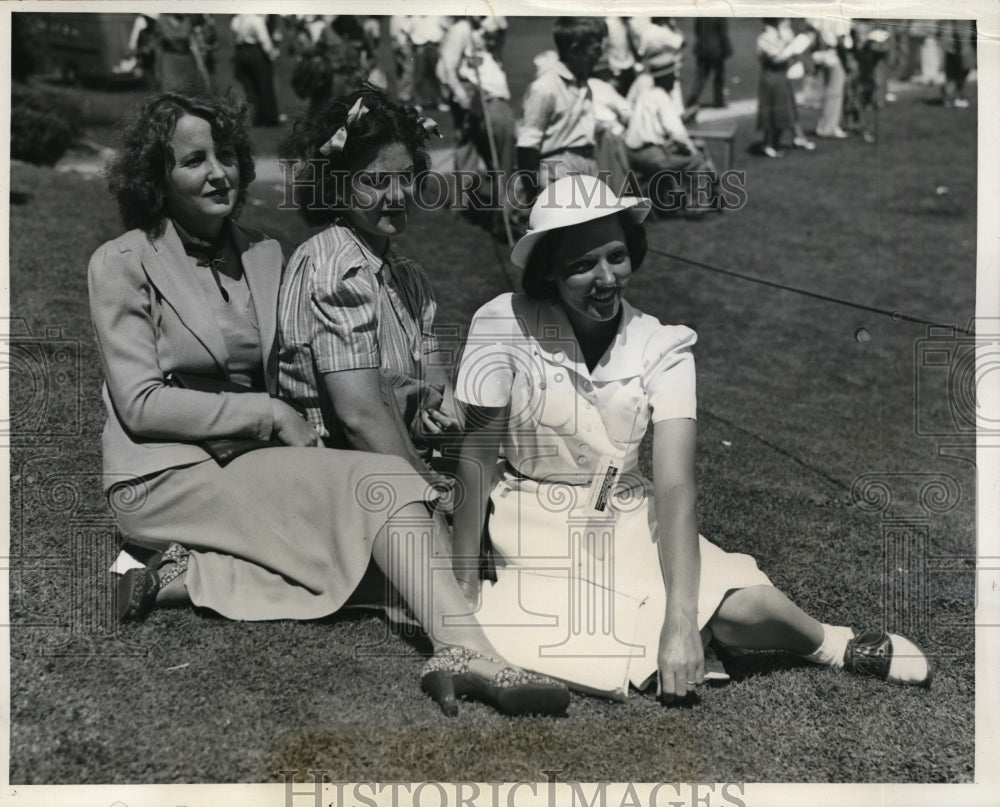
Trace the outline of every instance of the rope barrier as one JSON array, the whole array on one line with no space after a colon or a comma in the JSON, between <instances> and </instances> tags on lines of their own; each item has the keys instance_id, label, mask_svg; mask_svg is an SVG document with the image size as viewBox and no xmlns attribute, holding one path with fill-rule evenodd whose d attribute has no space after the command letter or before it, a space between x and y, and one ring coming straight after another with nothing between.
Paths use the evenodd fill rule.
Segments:
<instances>
[{"instance_id":1,"label":"rope barrier","mask_svg":"<svg viewBox=\"0 0 1000 807\"><path fill-rule=\"evenodd\" d=\"M964 335L974 335L974 331L964 328L952 323L943 323L917 316L908 315L901 312L855 302L753 276L716 266L650 247L648 252L709 271L719 274L828 302L889 317L895 321L904 321L931 326L951 329Z\"/></svg>"},{"instance_id":2,"label":"rope barrier","mask_svg":"<svg viewBox=\"0 0 1000 807\"><path fill-rule=\"evenodd\" d=\"M904 321L928 326L951 329L958 333L969 336L975 336L975 331L952 323L944 323L923 317L905 314L899 311L864 304L808 290L723 268L655 248L649 247L647 252L722 275L831 303L888 317L895 321ZM491 237L499 268L513 291L517 291L516 285L507 268L508 262L501 253L495 239Z\"/></svg>"}]
</instances>

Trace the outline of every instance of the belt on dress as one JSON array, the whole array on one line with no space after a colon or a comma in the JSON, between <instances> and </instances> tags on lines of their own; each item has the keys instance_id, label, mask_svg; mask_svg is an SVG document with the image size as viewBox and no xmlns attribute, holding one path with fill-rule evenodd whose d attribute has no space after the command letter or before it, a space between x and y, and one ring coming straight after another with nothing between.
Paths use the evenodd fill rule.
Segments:
<instances>
[{"instance_id":1,"label":"belt on dress","mask_svg":"<svg viewBox=\"0 0 1000 807\"><path fill-rule=\"evenodd\" d=\"M521 481L532 481L541 484L552 484L567 485L575 487L585 487L591 484L591 479L588 474L585 482L576 483L563 480L544 480L529 476L521 472L506 458L504 464L506 471L515 478Z\"/></svg>"},{"instance_id":2,"label":"belt on dress","mask_svg":"<svg viewBox=\"0 0 1000 807\"><path fill-rule=\"evenodd\" d=\"M505 470L519 480L528 480L532 478L522 473L507 459L505 459Z\"/></svg>"}]
</instances>

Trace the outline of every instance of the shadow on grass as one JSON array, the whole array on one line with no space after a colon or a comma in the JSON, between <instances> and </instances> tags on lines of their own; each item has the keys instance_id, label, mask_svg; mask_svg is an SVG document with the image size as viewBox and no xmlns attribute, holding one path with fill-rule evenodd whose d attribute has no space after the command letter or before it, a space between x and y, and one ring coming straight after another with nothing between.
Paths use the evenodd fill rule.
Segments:
<instances>
[{"instance_id":1,"label":"shadow on grass","mask_svg":"<svg viewBox=\"0 0 1000 807\"><path fill-rule=\"evenodd\" d=\"M814 667L814 665L797 656L779 651L769 652L757 652L735 653L720 645L715 644L716 652L733 681L740 682L760 676L770 675L777 672Z\"/></svg>"}]
</instances>

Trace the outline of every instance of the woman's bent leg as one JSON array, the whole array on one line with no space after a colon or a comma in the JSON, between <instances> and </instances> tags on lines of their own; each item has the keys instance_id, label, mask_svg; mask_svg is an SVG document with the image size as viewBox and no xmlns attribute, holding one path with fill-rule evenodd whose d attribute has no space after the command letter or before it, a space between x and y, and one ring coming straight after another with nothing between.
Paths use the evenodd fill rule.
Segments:
<instances>
[{"instance_id":1,"label":"woman's bent leg","mask_svg":"<svg viewBox=\"0 0 1000 807\"><path fill-rule=\"evenodd\" d=\"M781 650L805 656L816 650L823 640L823 627L821 623L804 612L776 587L763 585L736 590L727 596L709 623L715 636L724 644L747 649Z\"/></svg>"},{"instance_id":2,"label":"woman's bent leg","mask_svg":"<svg viewBox=\"0 0 1000 807\"><path fill-rule=\"evenodd\" d=\"M716 636L723 644L746 649L767 650L782 650L803 656L812 662L897 683L928 685L932 676L929 662L923 652L907 638L882 631L869 631L856 634L850 627L822 624L807 614L778 589L768 586L754 586L732 592L722 603L709 624Z\"/></svg>"}]
</instances>

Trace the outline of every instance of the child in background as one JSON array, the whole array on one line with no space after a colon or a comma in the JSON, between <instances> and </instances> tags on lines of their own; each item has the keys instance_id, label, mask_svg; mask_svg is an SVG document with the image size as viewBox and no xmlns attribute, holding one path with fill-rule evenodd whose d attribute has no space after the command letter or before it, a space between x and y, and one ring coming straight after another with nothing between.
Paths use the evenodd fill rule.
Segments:
<instances>
[{"instance_id":1,"label":"child in background","mask_svg":"<svg viewBox=\"0 0 1000 807\"><path fill-rule=\"evenodd\" d=\"M595 158L596 128L592 91L588 81L603 51L606 28L604 19L593 17L559 17L552 31L559 59L548 69L541 70L526 91L517 141L517 165L519 170L526 171L527 193L533 199L541 188L561 177L571 174L596 175L598 168Z\"/></svg>"},{"instance_id":2,"label":"child in background","mask_svg":"<svg viewBox=\"0 0 1000 807\"><path fill-rule=\"evenodd\" d=\"M860 133L865 142L876 143L876 111L882 107L885 96L884 89L880 89L884 82L879 75L884 72L889 50L889 32L865 21L857 21L854 27L854 46L851 52L853 62L848 96L850 108L850 130Z\"/></svg>"}]
</instances>

